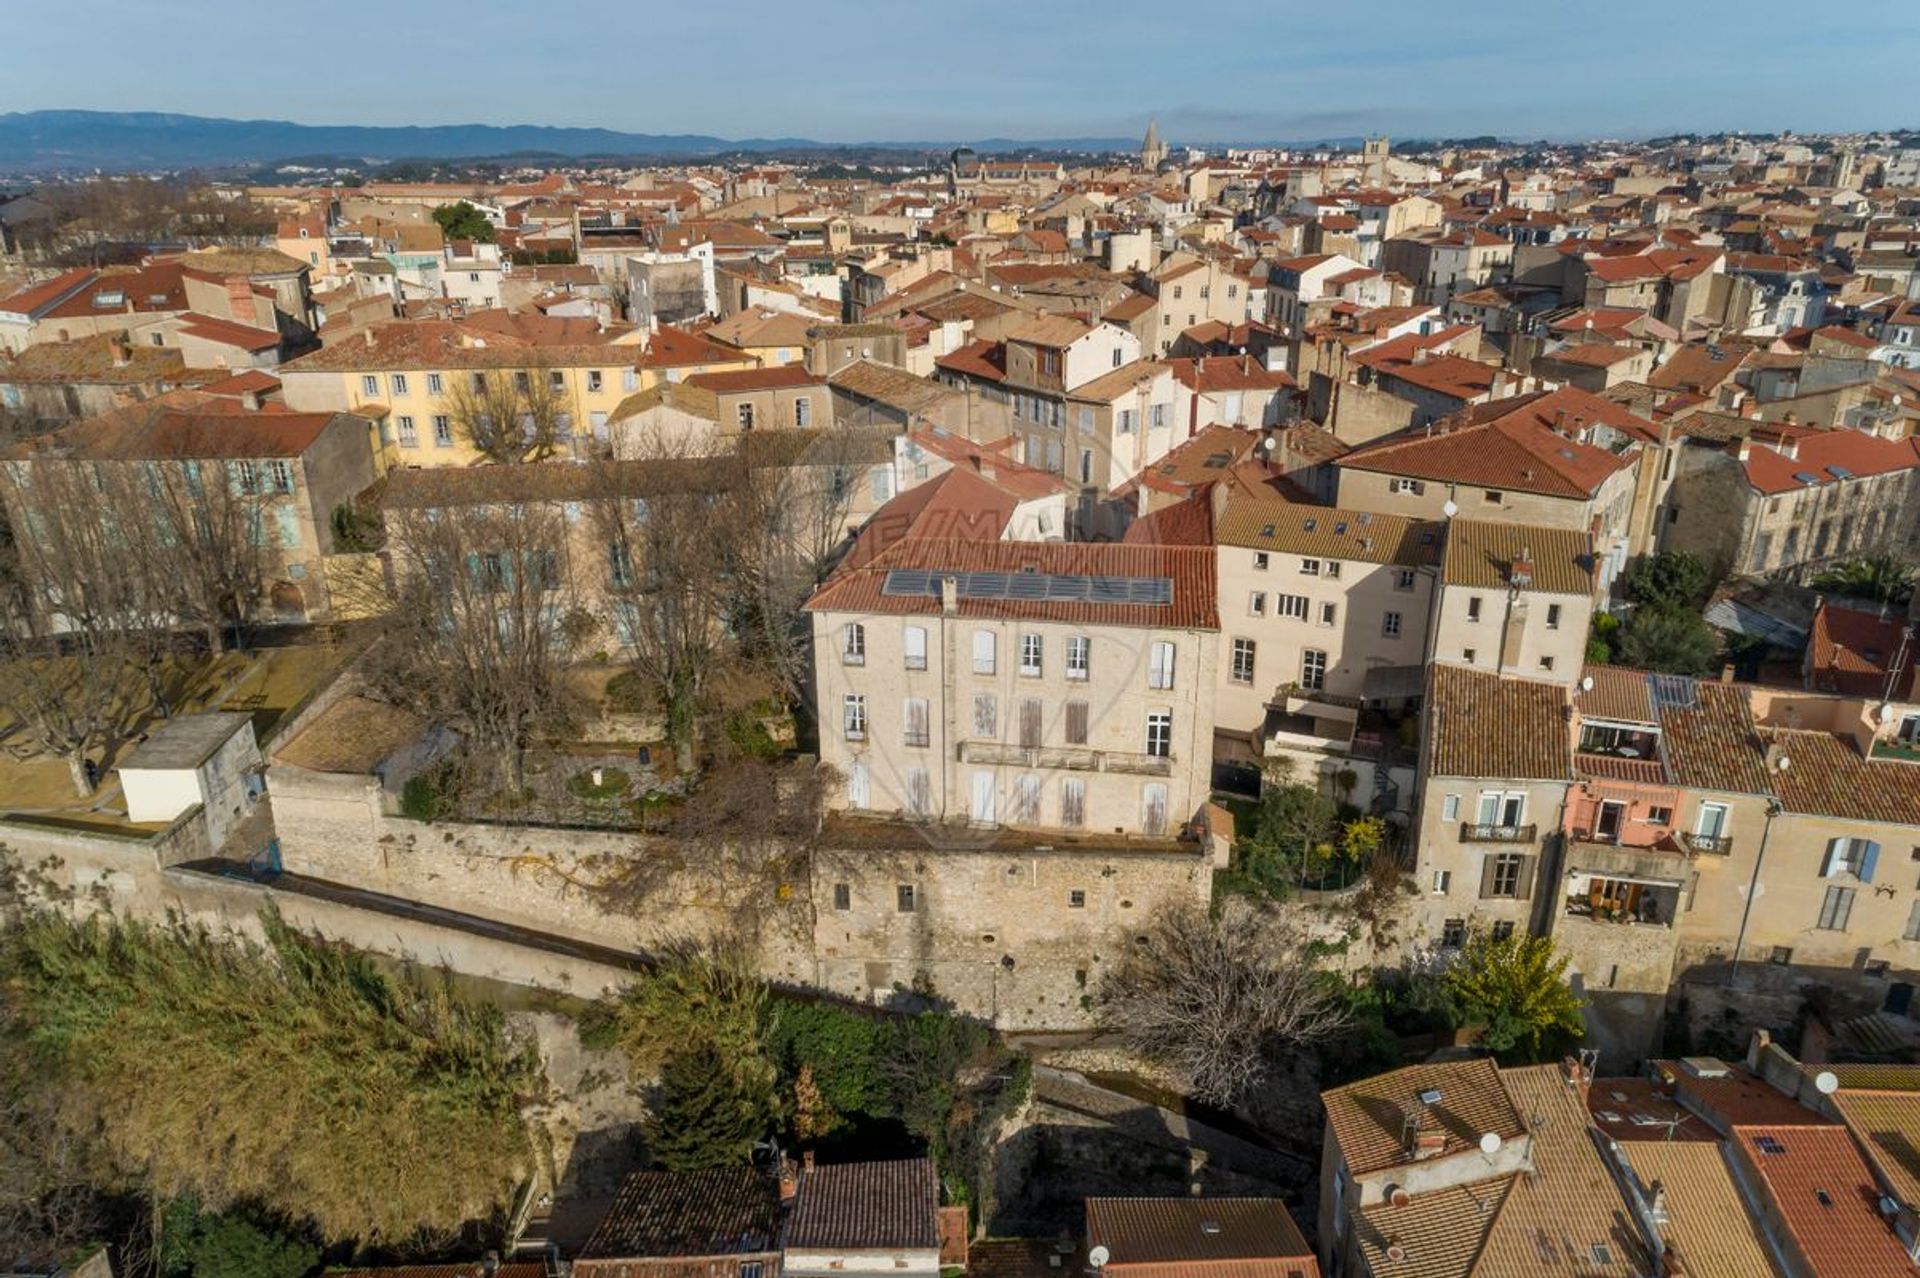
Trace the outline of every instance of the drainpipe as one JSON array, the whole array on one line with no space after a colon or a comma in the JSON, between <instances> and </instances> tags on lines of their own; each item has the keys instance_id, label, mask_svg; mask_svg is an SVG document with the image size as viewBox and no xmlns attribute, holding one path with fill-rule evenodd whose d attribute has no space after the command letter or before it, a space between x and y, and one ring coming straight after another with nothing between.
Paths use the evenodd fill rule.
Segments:
<instances>
[{"instance_id":1,"label":"drainpipe","mask_svg":"<svg viewBox=\"0 0 1920 1278\"><path fill-rule=\"evenodd\" d=\"M1736 981L1741 960L1741 955L1752 907L1772 825L1775 818L1782 812L1782 806L1777 799L1768 799L1766 818L1762 841L1757 853L1755 865L1750 880L1748 893L1744 905L1730 972L1730 986Z\"/></svg>"}]
</instances>

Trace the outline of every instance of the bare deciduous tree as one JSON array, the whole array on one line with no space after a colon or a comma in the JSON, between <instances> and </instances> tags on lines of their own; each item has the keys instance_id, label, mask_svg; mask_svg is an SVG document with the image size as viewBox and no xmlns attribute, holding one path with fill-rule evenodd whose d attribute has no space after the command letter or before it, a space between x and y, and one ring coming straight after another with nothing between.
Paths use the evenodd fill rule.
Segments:
<instances>
[{"instance_id":1,"label":"bare deciduous tree","mask_svg":"<svg viewBox=\"0 0 1920 1278\"><path fill-rule=\"evenodd\" d=\"M700 720L709 708L714 675L733 646L732 619L736 609L741 528L737 490L727 487L729 468L724 460L665 455L622 463L603 472L603 485L586 505L594 533L606 556L605 596L609 624L615 639L660 707L679 769L692 770ZM625 478L651 470L660 479L641 494Z\"/></svg>"},{"instance_id":2,"label":"bare deciduous tree","mask_svg":"<svg viewBox=\"0 0 1920 1278\"><path fill-rule=\"evenodd\" d=\"M390 509L388 529L395 576L395 598L383 638L369 654L368 675L372 688L385 698L465 733L479 760L516 791L523 789L526 747L538 737L570 729L576 718L575 695L565 675L590 624L583 618L565 572L566 524L562 512L549 503L494 504Z\"/></svg>"},{"instance_id":3,"label":"bare deciduous tree","mask_svg":"<svg viewBox=\"0 0 1920 1278\"><path fill-rule=\"evenodd\" d=\"M84 462L53 462L34 465L26 483L26 468L10 470L2 482L12 528L10 580L13 598L0 633L0 658L6 665L0 695L13 723L40 751L65 760L77 796L91 794L88 760L108 752L160 698L164 669L151 645L167 620L154 597L148 574L132 570L129 559L146 532L134 512L118 511L106 499L100 470Z\"/></svg>"},{"instance_id":4,"label":"bare deciduous tree","mask_svg":"<svg viewBox=\"0 0 1920 1278\"><path fill-rule=\"evenodd\" d=\"M563 451L570 446L571 427L565 390L554 385L550 371L536 367L518 370L497 370L457 374L442 402L455 434L492 462L503 463L543 460Z\"/></svg>"},{"instance_id":5,"label":"bare deciduous tree","mask_svg":"<svg viewBox=\"0 0 1920 1278\"><path fill-rule=\"evenodd\" d=\"M1276 1051L1320 1042L1344 1026L1347 1014L1333 990L1306 957L1304 938L1242 898L1231 898L1214 918L1201 904L1170 907L1156 917L1143 944L1135 948L1104 989L1104 1017L1132 1047L1176 1072L1188 1094L1210 1103L1229 1104L1244 1095L1264 1078Z\"/></svg>"},{"instance_id":6,"label":"bare deciduous tree","mask_svg":"<svg viewBox=\"0 0 1920 1278\"><path fill-rule=\"evenodd\" d=\"M856 497L874 460L890 457L890 439L865 430L828 429L815 432L773 432L744 436L739 443L744 472L734 499L746 525L763 534L744 539L740 550L743 641L752 657L791 700L799 701L808 686L811 668L811 631L803 606L828 575L849 543L849 526Z\"/></svg>"}]
</instances>

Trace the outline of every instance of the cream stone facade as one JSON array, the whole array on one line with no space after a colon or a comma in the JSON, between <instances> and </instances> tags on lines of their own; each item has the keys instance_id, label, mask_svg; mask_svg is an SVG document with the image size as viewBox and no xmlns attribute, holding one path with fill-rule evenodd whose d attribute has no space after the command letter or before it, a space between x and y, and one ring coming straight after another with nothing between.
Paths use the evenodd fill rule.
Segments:
<instances>
[{"instance_id":1,"label":"cream stone facade","mask_svg":"<svg viewBox=\"0 0 1920 1278\"><path fill-rule=\"evenodd\" d=\"M1170 838L1198 813L1209 793L1217 674L1211 552L1203 548L1084 547L1053 544L920 542L910 539L831 579L811 601L822 759L844 779L831 807L921 820L933 828L1093 831L1157 840ZM1166 582L1173 596L1168 604L1033 606L961 594L1031 574L1051 585L1090 576Z\"/></svg>"}]
</instances>

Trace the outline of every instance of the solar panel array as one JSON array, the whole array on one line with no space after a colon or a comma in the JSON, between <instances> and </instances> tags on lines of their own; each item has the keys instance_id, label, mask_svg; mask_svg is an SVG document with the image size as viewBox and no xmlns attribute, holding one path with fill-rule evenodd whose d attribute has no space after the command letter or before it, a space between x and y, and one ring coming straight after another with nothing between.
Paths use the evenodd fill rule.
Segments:
<instances>
[{"instance_id":1,"label":"solar panel array","mask_svg":"<svg viewBox=\"0 0 1920 1278\"><path fill-rule=\"evenodd\" d=\"M888 570L882 585L882 595L940 597L942 578L953 576L960 599L1044 602L1080 602L1169 606L1174 602L1172 578L1043 574L1027 572L944 572L912 569Z\"/></svg>"},{"instance_id":2,"label":"solar panel array","mask_svg":"<svg viewBox=\"0 0 1920 1278\"><path fill-rule=\"evenodd\" d=\"M1649 676L1649 686L1656 709L1664 708L1671 709L1691 710L1697 708L1697 685L1692 677L1680 675L1653 674Z\"/></svg>"}]
</instances>

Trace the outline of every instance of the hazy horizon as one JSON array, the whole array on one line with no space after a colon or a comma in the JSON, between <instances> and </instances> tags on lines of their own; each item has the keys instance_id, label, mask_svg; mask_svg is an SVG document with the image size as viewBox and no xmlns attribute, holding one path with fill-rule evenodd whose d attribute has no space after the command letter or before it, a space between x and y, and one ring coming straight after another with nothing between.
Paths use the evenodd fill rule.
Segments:
<instances>
[{"instance_id":1,"label":"hazy horizon","mask_svg":"<svg viewBox=\"0 0 1920 1278\"><path fill-rule=\"evenodd\" d=\"M1385 133L1400 137L1639 138L1682 132L1852 132L1920 125L1910 82L1920 58L1920 23L1912 0L1863 0L1849 9L1847 30L1806 26L1804 7L1759 0L1707 16L1649 0L1622 0L1597 18L1587 11L1501 0L1464 15L1409 0L1382 0L1364 18L1287 1L1252 23L1230 9L1172 26L1164 6L1117 0L1096 14L1060 3L987 1L966 11L879 8L862 0L802 11L763 0L641 14L613 0L583 0L535 23L503 0L417 0L386 25L392 37L361 37L314 74L291 74L284 58L249 53L248 33L299 40L276 32L280 16L239 0L200 0L191 15L144 0L99 0L81 9L24 11L11 21L9 74L0 84L0 112L47 110L147 111L328 126L536 125L739 138L802 137L826 143L1138 136L1154 117L1169 141L1234 145ZM76 63L87 67L85 103L75 103Z\"/></svg>"}]
</instances>

